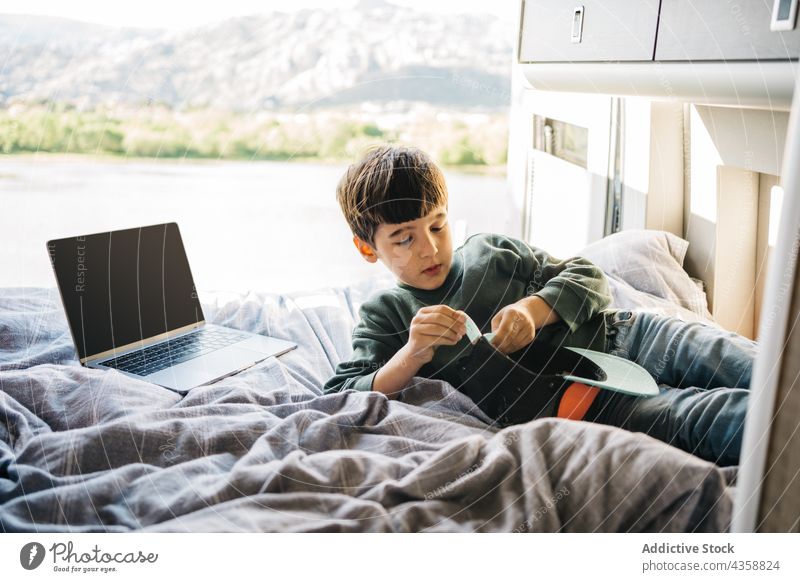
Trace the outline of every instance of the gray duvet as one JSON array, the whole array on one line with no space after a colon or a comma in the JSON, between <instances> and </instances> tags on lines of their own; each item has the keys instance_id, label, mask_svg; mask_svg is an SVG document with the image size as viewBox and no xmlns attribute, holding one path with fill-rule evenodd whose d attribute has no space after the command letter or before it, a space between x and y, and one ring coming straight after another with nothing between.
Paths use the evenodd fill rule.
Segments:
<instances>
[{"instance_id":1,"label":"gray duvet","mask_svg":"<svg viewBox=\"0 0 800 582\"><path fill-rule=\"evenodd\" d=\"M0 532L216 531L518 531L725 531L730 519L732 495L719 468L643 435L591 424L554 419L542 420L497 431L470 400L445 383L417 377L396 402L376 393L346 392L323 396L320 389L339 361L350 355L350 337L358 306L376 285L370 282L348 288L287 295L200 293L207 321L292 340L299 348L211 385L194 389L186 397L112 371L90 370L79 366L56 289L0 289Z\"/></svg>"}]
</instances>

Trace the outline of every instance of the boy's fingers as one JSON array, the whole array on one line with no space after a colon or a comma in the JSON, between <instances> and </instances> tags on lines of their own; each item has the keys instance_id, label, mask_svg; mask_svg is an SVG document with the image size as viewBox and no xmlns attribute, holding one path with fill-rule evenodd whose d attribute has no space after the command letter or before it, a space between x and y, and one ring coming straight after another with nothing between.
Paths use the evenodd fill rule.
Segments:
<instances>
[{"instance_id":1,"label":"boy's fingers","mask_svg":"<svg viewBox=\"0 0 800 582\"><path fill-rule=\"evenodd\" d=\"M496 336L492 341L491 344L494 348L503 353L509 353L509 343L505 340L498 340Z\"/></svg>"},{"instance_id":2,"label":"boy's fingers","mask_svg":"<svg viewBox=\"0 0 800 582\"><path fill-rule=\"evenodd\" d=\"M514 318L512 314L507 312L499 314L500 318L495 332L497 335L504 336L510 333L513 326Z\"/></svg>"},{"instance_id":3,"label":"boy's fingers","mask_svg":"<svg viewBox=\"0 0 800 582\"><path fill-rule=\"evenodd\" d=\"M424 328L428 330L432 333L442 334L443 333L452 333L456 335L462 335L466 333L465 326L448 322L444 322L433 320L426 320L417 323L418 328Z\"/></svg>"},{"instance_id":4,"label":"boy's fingers","mask_svg":"<svg viewBox=\"0 0 800 582\"><path fill-rule=\"evenodd\" d=\"M461 328L465 328L465 323L440 313L427 313L419 321L426 323L434 323L447 328L452 328L456 329Z\"/></svg>"},{"instance_id":5,"label":"boy's fingers","mask_svg":"<svg viewBox=\"0 0 800 582\"><path fill-rule=\"evenodd\" d=\"M452 331L444 330L440 327L432 327L422 326L420 329L420 334L433 340L444 340L453 343L457 343L463 336Z\"/></svg>"},{"instance_id":6,"label":"boy's fingers","mask_svg":"<svg viewBox=\"0 0 800 582\"><path fill-rule=\"evenodd\" d=\"M497 333L498 330L502 322L506 312L502 311L496 314L493 318L491 322L491 327L493 332Z\"/></svg>"},{"instance_id":7,"label":"boy's fingers","mask_svg":"<svg viewBox=\"0 0 800 582\"><path fill-rule=\"evenodd\" d=\"M428 306L431 311L441 313L447 316L464 321L466 320L466 315L464 312L455 310L449 306L442 304L443 305Z\"/></svg>"},{"instance_id":8,"label":"boy's fingers","mask_svg":"<svg viewBox=\"0 0 800 582\"><path fill-rule=\"evenodd\" d=\"M491 329L494 336L490 342L492 346L496 347L504 340L502 333L500 332L500 328L503 317L503 313L501 312L494 316L491 322Z\"/></svg>"},{"instance_id":9,"label":"boy's fingers","mask_svg":"<svg viewBox=\"0 0 800 582\"><path fill-rule=\"evenodd\" d=\"M491 345L503 353L512 353L518 349L513 342L511 337L500 337L496 335L492 340Z\"/></svg>"},{"instance_id":10,"label":"boy's fingers","mask_svg":"<svg viewBox=\"0 0 800 582\"><path fill-rule=\"evenodd\" d=\"M492 342L495 347L502 346L507 346L511 341L516 332L514 325L515 321L512 314L504 314Z\"/></svg>"},{"instance_id":11,"label":"boy's fingers","mask_svg":"<svg viewBox=\"0 0 800 582\"><path fill-rule=\"evenodd\" d=\"M425 325L420 327L420 332L425 335L436 337L446 337L459 338L463 336L463 334L457 330L452 329L437 325Z\"/></svg>"},{"instance_id":12,"label":"boy's fingers","mask_svg":"<svg viewBox=\"0 0 800 582\"><path fill-rule=\"evenodd\" d=\"M505 346L510 342L510 337L505 335L499 332L494 335L490 343L495 347Z\"/></svg>"}]
</instances>

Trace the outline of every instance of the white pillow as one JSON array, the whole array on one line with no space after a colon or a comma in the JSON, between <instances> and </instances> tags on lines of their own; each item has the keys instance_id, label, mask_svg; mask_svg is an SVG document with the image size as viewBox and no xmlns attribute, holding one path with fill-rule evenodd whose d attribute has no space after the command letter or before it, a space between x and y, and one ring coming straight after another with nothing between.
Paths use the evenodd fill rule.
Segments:
<instances>
[{"instance_id":1,"label":"white pillow","mask_svg":"<svg viewBox=\"0 0 800 582\"><path fill-rule=\"evenodd\" d=\"M688 248L689 242L669 232L657 230L626 230L608 236L584 248L578 255L587 258L601 268L608 276L622 280L638 291L669 301L686 309L705 319L713 319L708 309L706 295L702 288L683 270L683 262Z\"/></svg>"}]
</instances>

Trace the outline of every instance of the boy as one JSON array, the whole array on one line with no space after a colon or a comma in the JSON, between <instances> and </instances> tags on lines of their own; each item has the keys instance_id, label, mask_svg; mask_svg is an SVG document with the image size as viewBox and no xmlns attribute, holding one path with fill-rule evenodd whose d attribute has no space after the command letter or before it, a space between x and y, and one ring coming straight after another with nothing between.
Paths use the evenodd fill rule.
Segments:
<instances>
[{"instance_id":1,"label":"boy","mask_svg":"<svg viewBox=\"0 0 800 582\"><path fill-rule=\"evenodd\" d=\"M383 146L374 148L346 171L337 188L337 197L359 253L369 262L382 261L398 279L398 285L371 298L360 307L361 318L353 332L353 358L340 364L324 388L325 393L347 389L379 391L392 399L415 375L445 380L458 388L460 380L455 361L467 346L465 312L483 332L494 331L493 346L505 353L559 346L584 347L624 357L639 363L661 384L659 396L641 398L604 390L595 391L589 407L577 418L642 432L724 466L738 463L755 343L714 327L651 314L607 309L611 301L607 280L600 269L580 256L562 261L509 236L483 234L472 236L454 253L447 218L447 190L441 170L423 152L414 148Z\"/></svg>"}]
</instances>

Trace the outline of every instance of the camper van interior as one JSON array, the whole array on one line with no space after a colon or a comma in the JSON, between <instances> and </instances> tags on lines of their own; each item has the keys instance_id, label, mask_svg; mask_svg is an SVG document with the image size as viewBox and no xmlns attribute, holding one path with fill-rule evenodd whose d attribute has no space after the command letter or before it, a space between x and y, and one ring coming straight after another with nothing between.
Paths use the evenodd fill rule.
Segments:
<instances>
[{"instance_id":1,"label":"camper van interior","mask_svg":"<svg viewBox=\"0 0 800 582\"><path fill-rule=\"evenodd\" d=\"M504 428L496 426L468 397L442 381L417 376L395 401L375 392L322 393L324 384L350 355L360 306L373 294L395 284L386 274L350 284L278 294L269 290L197 290L205 321L292 342L297 348L183 395L113 370L81 366L56 286L0 288L0 532L226 531L800 532L800 415L797 252L800 242L800 71L800 30L796 25L797 0L579 0L519 0L514 35L506 194L485 204L506 221L495 228L559 257L583 256L607 275L616 307L652 311L731 330L758 343L740 465L722 468L638 432L551 417Z\"/></svg>"},{"instance_id":2,"label":"camper van interior","mask_svg":"<svg viewBox=\"0 0 800 582\"><path fill-rule=\"evenodd\" d=\"M733 526L736 531L799 531L800 503L796 496L776 493L796 490L798 460L794 418L791 339L787 334L797 317L789 297L794 293L797 223L794 215L797 111L791 114L800 36L795 24L796 1L726 3L682 0L641 2L586 2L576 5L545 0L525 0L521 8L515 119L511 147L516 149L516 167L528 167L511 175L515 198L526 219L524 229L528 242L566 254L581 253L585 244L631 229L662 230L689 241L678 258L690 279L705 291L707 302L698 313L725 328L759 341L761 348L754 378ZM564 205L541 205L542 195L557 190ZM631 286L651 292L650 279L637 283L635 273L627 272ZM613 267L633 267L626 248ZM578 231L558 229L559 224L577 219ZM649 269L659 269L655 254L651 254Z\"/></svg>"}]
</instances>

